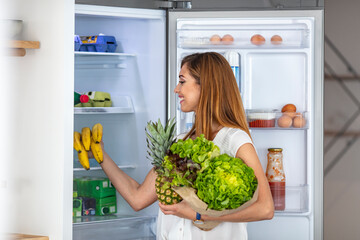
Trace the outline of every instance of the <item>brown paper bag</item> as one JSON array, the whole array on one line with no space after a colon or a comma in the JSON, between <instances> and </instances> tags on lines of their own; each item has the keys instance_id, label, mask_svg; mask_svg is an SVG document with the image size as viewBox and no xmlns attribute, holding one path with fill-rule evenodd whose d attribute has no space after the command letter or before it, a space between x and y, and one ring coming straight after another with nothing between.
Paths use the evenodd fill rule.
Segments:
<instances>
[{"instance_id":1,"label":"brown paper bag","mask_svg":"<svg viewBox=\"0 0 360 240\"><path fill-rule=\"evenodd\" d=\"M210 216L217 217L237 212L246 208L251 205L257 200L258 196L258 185L252 197L253 198L243 204L239 207L235 209L225 210L220 210L222 211L216 210L208 209L208 205L206 203L199 199L194 188L186 187L172 187L172 189L176 191L190 206L193 210L201 214ZM222 222L216 221L206 221L202 224L198 224L192 223L197 227L202 230L208 231L212 229Z\"/></svg>"}]
</instances>

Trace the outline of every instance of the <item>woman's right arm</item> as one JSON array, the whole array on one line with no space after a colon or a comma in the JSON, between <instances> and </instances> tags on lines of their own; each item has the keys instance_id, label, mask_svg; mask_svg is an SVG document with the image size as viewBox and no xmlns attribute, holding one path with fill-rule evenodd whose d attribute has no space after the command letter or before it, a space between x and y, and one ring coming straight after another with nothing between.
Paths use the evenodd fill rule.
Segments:
<instances>
[{"instance_id":1,"label":"woman's right arm","mask_svg":"<svg viewBox=\"0 0 360 240\"><path fill-rule=\"evenodd\" d=\"M100 164L103 170L109 179L120 194L129 204L135 211L139 211L155 202L157 199L155 188L155 181L157 176L153 168L150 170L142 184L140 184L120 169L110 157L103 149L104 157L104 161Z\"/></svg>"}]
</instances>

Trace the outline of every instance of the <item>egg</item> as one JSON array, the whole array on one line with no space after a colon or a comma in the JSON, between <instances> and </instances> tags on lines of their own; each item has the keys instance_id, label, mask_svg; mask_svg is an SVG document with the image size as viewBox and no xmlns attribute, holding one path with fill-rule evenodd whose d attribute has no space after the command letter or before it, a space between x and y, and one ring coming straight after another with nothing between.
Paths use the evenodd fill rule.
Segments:
<instances>
[{"instance_id":1,"label":"egg","mask_svg":"<svg viewBox=\"0 0 360 240\"><path fill-rule=\"evenodd\" d=\"M216 35L211 36L210 40L211 44L219 44L221 40L221 37L219 35L215 34Z\"/></svg>"},{"instance_id":2,"label":"egg","mask_svg":"<svg viewBox=\"0 0 360 240\"><path fill-rule=\"evenodd\" d=\"M293 127L297 128L301 128L305 126L306 124L306 119L300 114L301 115L296 115L298 116L294 117L293 122Z\"/></svg>"},{"instance_id":3,"label":"egg","mask_svg":"<svg viewBox=\"0 0 360 240\"><path fill-rule=\"evenodd\" d=\"M296 106L293 104L287 104L284 106L283 107L281 111L284 112L296 112Z\"/></svg>"},{"instance_id":4,"label":"egg","mask_svg":"<svg viewBox=\"0 0 360 240\"><path fill-rule=\"evenodd\" d=\"M265 44L265 39L262 35L258 34L254 35L251 38L251 43L255 45L259 45L257 46Z\"/></svg>"},{"instance_id":5,"label":"egg","mask_svg":"<svg viewBox=\"0 0 360 240\"><path fill-rule=\"evenodd\" d=\"M277 45L281 44L283 40L282 39L279 35L274 35L273 37L272 35L271 42L272 44Z\"/></svg>"},{"instance_id":6,"label":"egg","mask_svg":"<svg viewBox=\"0 0 360 240\"><path fill-rule=\"evenodd\" d=\"M234 38L229 34L227 34L223 36L221 40L223 44L232 44L234 42Z\"/></svg>"},{"instance_id":7,"label":"egg","mask_svg":"<svg viewBox=\"0 0 360 240\"><path fill-rule=\"evenodd\" d=\"M292 118L287 115L282 115L278 120L277 122L279 127L283 128L287 128L291 127L292 123Z\"/></svg>"},{"instance_id":8,"label":"egg","mask_svg":"<svg viewBox=\"0 0 360 240\"><path fill-rule=\"evenodd\" d=\"M287 111L288 112L283 112L283 115L286 115L292 118L292 119L297 115L299 114L297 112L293 112Z\"/></svg>"}]
</instances>

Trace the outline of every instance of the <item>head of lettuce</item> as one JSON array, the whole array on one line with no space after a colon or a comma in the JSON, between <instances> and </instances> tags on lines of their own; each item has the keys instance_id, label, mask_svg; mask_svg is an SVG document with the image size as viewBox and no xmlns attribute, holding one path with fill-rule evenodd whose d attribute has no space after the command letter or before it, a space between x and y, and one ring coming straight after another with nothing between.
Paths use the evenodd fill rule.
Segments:
<instances>
[{"instance_id":1,"label":"head of lettuce","mask_svg":"<svg viewBox=\"0 0 360 240\"><path fill-rule=\"evenodd\" d=\"M195 187L197 190L197 196L203 201L208 204L208 208L215 210L235 209L251 199L257 187L257 181L253 169L249 167L240 159L231 157L225 153L209 160L207 166L198 173L195 183Z\"/></svg>"}]
</instances>

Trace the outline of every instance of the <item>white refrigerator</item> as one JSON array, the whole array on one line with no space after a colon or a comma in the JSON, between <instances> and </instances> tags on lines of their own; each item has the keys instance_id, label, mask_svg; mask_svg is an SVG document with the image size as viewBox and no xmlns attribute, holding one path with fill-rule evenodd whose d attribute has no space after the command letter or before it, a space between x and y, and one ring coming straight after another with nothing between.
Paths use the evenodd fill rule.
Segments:
<instances>
[{"instance_id":1,"label":"white refrigerator","mask_svg":"<svg viewBox=\"0 0 360 240\"><path fill-rule=\"evenodd\" d=\"M75 5L75 35L88 36L102 34L115 36L118 46L115 53L102 53L74 52L75 62L75 83L74 90L78 92L99 91L110 92L114 106L110 108L74 108L74 130L79 131L85 126L91 126L99 121L104 127L104 141L106 150L122 170L141 182L151 167L150 161L146 157L146 145L145 126L148 121L176 117L178 134L185 131L192 125L193 114L181 112L173 90L177 84L181 58L195 52L216 51L228 57L230 53L235 56L238 69L235 73L237 78L244 106L248 113L262 109L270 109L274 115L276 124L268 128L249 128L264 171L266 170L268 148L279 147L283 149L286 180L286 206L284 211L276 211L273 220L248 223L249 239L322 239L322 182L322 165L323 159L322 150L323 128L322 124L323 100L323 10L239 11L216 11L162 10L84 5ZM73 218L73 239L155 239L156 219L158 209L156 205L135 213L121 197L117 194L117 215ZM288 103L296 104L297 110L305 115L306 125L299 128L280 128L277 123L282 106ZM88 172L81 168L74 152L74 178L85 176L105 176L95 160L91 160L91 168ZM210 40L213 35L223 36L229 34L234 38L231 43L215 43ZM265 44L256 45L251 42L251 37L256 34L263 35ZM278 34L282 39L281 44L272 44L270 38ZM235 60L228 59L233 64Z\"/></svg>"}]
</instances>

